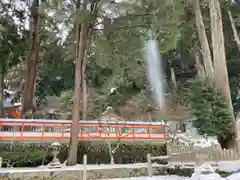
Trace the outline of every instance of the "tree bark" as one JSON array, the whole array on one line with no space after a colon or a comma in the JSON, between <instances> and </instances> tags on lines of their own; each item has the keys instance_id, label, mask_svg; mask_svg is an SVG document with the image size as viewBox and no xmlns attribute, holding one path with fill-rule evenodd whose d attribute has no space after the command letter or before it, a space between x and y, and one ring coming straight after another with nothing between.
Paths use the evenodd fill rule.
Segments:
<instances>
[{"instance_id":1,"label":"tree bark","mask_svg":"<svg viewBox=\"0 0 240 180\"><path fill-rule=\"evenodd\" d=\"M218 0L210 0L209 2L209 6L211 21L211 33L212 39L213 57L216 85L217 87L221 92L225 100L228 105L229 110L232 115L233 125L233 129L236 135L238 134L237 131L236 127L235 120L232 103L231 98L231 94L229 85L228 74L225 51L224 38L222 19L221 10L220 4ZM238 141L237 142L235 137L233 140L238 151L240 150L240 145Z\"/></svg>"},{"instance_id":2,"label":"tree bark","mask_svg":"<svg viewBox=\"0 0 240 180\"><path fill-rule=\"evenodd\" d=\"M209 3L211 21L212 39L213 55L215 72L216 74L216 83L219 89L221 90L224 97L229 106L230 111L233 112L230 89L229 87L228 72L227 68L225 51L224 38L222 20L220 4L218 0L210 0L210 5Z\"/></svg>"},{"instance_id":3,"label":"tree bark","mask_svg":"<svg viewBox=\"0 0 240 180\"><path fill-rule=\"evenodd\" d=\"M79 122L81 119L81 115L80 111L82 110L82 102L81 104L82 96L82 85L83 81L82 70L82 65L84 57L85 52L86 32L86 28L85 23L80 24L82 25L77 25L77 34L80 31L80 36L77 35L77 43L78 42L80 42L76 45L78 50L78 54L76 58L75 73L75 91L74 96L73 113L71 130L70 147L69 155L67 164L70 165L75 165L77 162L78 139L79 135ZM78 27L82 27L80 29Z\"/></svg>"},{"instance_id":4,"label":"tree bark","mask_svg":"<svg viewBox=\"0 0 240 180\"><path fill-rule=\"evenodd\" d=\"M3 59L0 63L0 118L4 118L4 109L3 105L4 99L4 93L3 95L4 89L4 66Z\"/></svg>"},{"instance_id":5,"label":"tree bark","mask_svg":"<svg viewBox=\"0 0 240 180\"><path fill-rule=\"evenodd\" d=\"M34 0L31 7L30 12L31 10L30 29L29 44L29 48L28 53L25 64L25 79L22 102L21 115L23 117L28 113L32 114L34 110L35 102L35 89L36 83L37 69L39 57L40 41L39 43L40 22L39 7L40 3L39 0Z\"/></svg>"},{"instance_id":6,"label":"tree bark","mask_svg":"<svg viewBox=\"0 0 240 180\"><path fill-rule=\"evenodd\" d=\"M213 79L214 77L214 72L212 60L211 56L211 52L210 50L208 41L206 33L205 28L203 21L201 10L199 2L199 0L194 0L194 4L195 20L198 32L200 44L201 46L202 51L201 49L204 64L206 75L207 78Z\"/></svg>"},{"instance_id":7,"label":"tree bark","mask_svg":"<svg viewBox=\"0 0 240 180\"><path fill-rule=\"evenodd\" d=\"M88 91L87 80L86 71L88 59L87 58L87 51L86 51L83 61L82 67L83 71L82 69L83 84L82 105L83 107L82 112L82 116L83 120L87 120L87 112L88 96ZM86 31L87 37L85 46L88 47L91 40L92 30L91 23L89 23L87 27L87 33Z\"/></svg>"},{"instance_id":8,"label":"tree bark","mask_svg":"<svg viewBox=\"0 0 240 180\"><path fill-rule=\"evenodd\" d=\"M83 120L87 120L87 103L88 105L87 101L88 101L87 84L86 77L84 77L83 80L83 107L82 118Z\"/></svg>"},{"instance_id":9,"label":"tree bark","mask_svg":"<svg viewBox=\"0 0 240 180\"><path fill-rule=\"evenodd\" d=\"M76 21L76 55L75 78L75 91L74 96L73 113L71 130L70 145L69 155L68 158L67 165L75 165L77 162L78 138L79 136L79 122L83 117L83 115L86 116L87 103L86 101L87 93L85 93L86 88L87 90L86 75L86 71L87 59L86 55L88 44L89 43L92 32L92 25L96 19L97 16L98 6L99 1L93 1L91 4L91 13L90 11L91 19L85 20L84 18L81 23L80 23ZM86 10L88 1L84 0L84 2L82 8ZM76 4L76 10L80 9L80 0L78 0Z\"/></svg>"},{"instance_id":10,"label":"tree bark","mask_svg":"<svg viewBox=\"0 0 240 180\"><path fill-rule=\"evenodd\" d=\"M110 158L110 164L114 164L114 153L112 149L111 141L109 140L108 139L107 144Z\"/></svg>"},{"instance_id":11,"label":"tree bark","mask_svg":"<svg viewBox=\"0 0 240 180\"><path fill-rule=\"evenodd\" d=\"M178 89L176 78L174 68L172 67L170 67L171 79L172 82L175 89Z\"/></svg>"},{"instance_id":12,"label":"tree bark","mask_svg":"<svg viewBox=\"0 0 240 180\"><path fill-rule=\"evenodd\" d=\"M200 54L196 49L194 53L195 57L195 60L197 69L198 75L200 78L206 78L206 76L204 68L200 60Z\"/></svg>"},{"instance_id":13,"label":"tree bark","mask_svg":"<svg viewBox=\"0 0 240 180\"><path fill-rule=\"evenodd\" d=\"M115 164L114 161L114 155L110 153L110 164Z\"/></svg>"}]
</instances>

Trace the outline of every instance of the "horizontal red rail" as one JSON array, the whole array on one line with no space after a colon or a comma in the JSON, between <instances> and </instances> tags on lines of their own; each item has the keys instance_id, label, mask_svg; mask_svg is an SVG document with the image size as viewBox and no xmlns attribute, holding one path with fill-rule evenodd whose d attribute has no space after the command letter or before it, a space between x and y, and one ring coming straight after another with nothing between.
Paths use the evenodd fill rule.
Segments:
<instances>
[{"instance_id":1,"label":"horizontal red rail","mask_svg":"<svg viewBox=\"0 0 240 180\"><path fill-rule=\"evenodd\" d=\"M86 139L92 140L111 139L134 140L161 140L168 139L168 125L160 124L137 124L111 123L107 124L101 123L79 123L79 138L83 140ZM50 122L52 121L44 122L35 122L13 121L6 121L0 122L0 140L7 139L69 139L71 127L71 123L61 122Z\"/></svg>"}]
</instances>

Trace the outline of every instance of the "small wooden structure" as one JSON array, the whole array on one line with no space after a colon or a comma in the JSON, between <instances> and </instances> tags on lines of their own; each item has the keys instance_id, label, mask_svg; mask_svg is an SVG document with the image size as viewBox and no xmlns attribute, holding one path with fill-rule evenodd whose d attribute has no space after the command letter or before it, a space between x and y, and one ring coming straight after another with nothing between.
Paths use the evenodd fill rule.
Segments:
<instances>
[{"instance_id":1,"label":"small wooden structure","mask_svg":"<svg viewBox=\"0 0 240 180\"><path fill-rule=\"evenodd\" d=\"M20 110L21 104L19 103L13 103L13 104L9 102L4 102L3 105L4 111L6 118L15 119L20 119Z\"/></svg>"}]
</instances>

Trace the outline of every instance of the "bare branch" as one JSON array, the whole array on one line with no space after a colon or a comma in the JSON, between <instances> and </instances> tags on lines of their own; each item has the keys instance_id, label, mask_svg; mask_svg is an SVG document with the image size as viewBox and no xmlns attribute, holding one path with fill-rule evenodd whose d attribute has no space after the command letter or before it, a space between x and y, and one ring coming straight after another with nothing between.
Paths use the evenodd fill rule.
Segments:
<instances>
[{"instance_id":1,"label":"bare branch","mask_svg":"<svg viewBox=\"0 0 240 180\"><path fill-rule=\"evenodd\" d=\"M112 154L115 154L116 150L119 148L120 144L120 140L118 140L116 147L112 150Z\"/></svg>"}]
</instances>

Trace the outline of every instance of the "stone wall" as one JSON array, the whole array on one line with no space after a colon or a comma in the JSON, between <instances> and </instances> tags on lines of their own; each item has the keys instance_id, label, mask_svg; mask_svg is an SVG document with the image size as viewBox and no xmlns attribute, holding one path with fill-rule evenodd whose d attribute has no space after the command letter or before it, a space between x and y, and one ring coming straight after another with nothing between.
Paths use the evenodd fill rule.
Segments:
<instances>
[{"instance_id":1,"label":"stone wall","mask_svg":"<svg viewBox=\"0 0 240 180\"><path fill-rule=\"evenodd\" d=\"M55 169L57 170L44 171L46 170L39 171L35 171L35 172L31 171L27 172L26 170L17 172L7 172L3 173L2 169L0 172L0 180L83 180L82 177L82 170L74 170L68 169L70 170ZM100 169L93 169L88 171L87 174L87 180L116 178L132 177L143 176L147 176L147 167L142 167L138 168L122 168ZM157 171L157 167L153 167L153 173L155 174Z\"/></svg>"}]
</instances>

